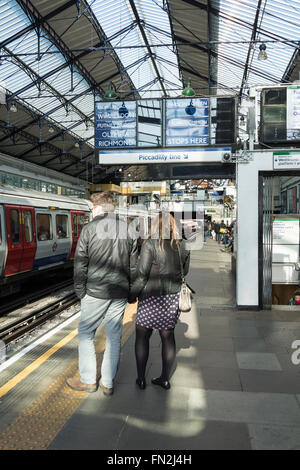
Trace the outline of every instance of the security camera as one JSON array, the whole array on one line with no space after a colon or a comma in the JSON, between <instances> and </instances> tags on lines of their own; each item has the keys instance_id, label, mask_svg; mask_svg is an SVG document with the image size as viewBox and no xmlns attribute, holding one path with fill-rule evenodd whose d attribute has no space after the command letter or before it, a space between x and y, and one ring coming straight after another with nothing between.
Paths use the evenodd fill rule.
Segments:
<instances>
[{"instance_id":1,"label":"security camera","mask_svg":"<svg viewBox=\"0 0 300 470\"><path fill-rule=\"evenodd\" d=\"M222 162L226 163L231 162L232 158L231 154L227 152L223 154L222 157Z\"/></svg>"}]
</instances>

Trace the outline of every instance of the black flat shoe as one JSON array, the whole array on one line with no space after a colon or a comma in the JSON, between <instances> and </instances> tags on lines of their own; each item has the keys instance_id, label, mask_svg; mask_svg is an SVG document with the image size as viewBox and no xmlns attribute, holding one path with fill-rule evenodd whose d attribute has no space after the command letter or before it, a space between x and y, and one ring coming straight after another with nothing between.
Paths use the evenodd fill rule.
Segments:
<instances>
[{"instance_id":1,"label":"black flat shoe","mask_svg":"<svg viewBox=\"0 0 300 470\"><path fill-rule=\"evenodd\" d=\"M170 389L171 386L170 385L169 381L165 380L163 380L160 378L154 378L150 381L155 385L158 385L165 389Z\"/></svg>"},{"instance_id":2,"label":"black flat shoe","mask_svg":"<svg viewBox=\"0 0 300 470\"><path fill-rule=\"evenodd\" d=\"M141 379L136 379L136 383L142 391L143 390L146 388L146 381Z\"/></svg>"}]
</instances>

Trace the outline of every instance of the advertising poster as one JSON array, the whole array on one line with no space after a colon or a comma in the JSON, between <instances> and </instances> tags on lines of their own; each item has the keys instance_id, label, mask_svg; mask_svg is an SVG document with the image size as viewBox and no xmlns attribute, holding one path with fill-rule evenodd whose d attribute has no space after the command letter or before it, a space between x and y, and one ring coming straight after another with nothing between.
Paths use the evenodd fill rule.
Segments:
<instances>
[{"instance_id":1,"label":"advertising poster","mask_svg":"<svg viewBox=\"0 0 300 470\"><path fill-rule=\"evenodd\" d=\"M95 106L95 148L115 148L136 147L137 143L136 105L136 101L115 102L97 102Z\"/></svg>"},{"instance_id":2,"label":"advertising poster","mask_svg":"<svg viewBox=\"0 0 300 470\"><path fill-rule=\"evenodd\" d=\"M300 140L300 86L292 86L287 88L287 140Z\"/></svg>"},{"instance_id":3,"label":"advertising poster","mask_svg":"<svg viewBox=\"0 0 300 470\"><path fill-rule=\"evenodd\" d=\"M208 145L210 144L209 133L209 98L201 98L189 99L174 99L166 100L166 146L195 146Z\"/></svg>"}]
</instances>

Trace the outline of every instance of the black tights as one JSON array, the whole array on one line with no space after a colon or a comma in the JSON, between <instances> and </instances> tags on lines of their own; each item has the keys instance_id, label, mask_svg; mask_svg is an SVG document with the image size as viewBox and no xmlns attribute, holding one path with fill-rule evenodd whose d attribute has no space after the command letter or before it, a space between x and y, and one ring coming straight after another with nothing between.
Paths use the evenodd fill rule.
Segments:
<instances>
[{"instance_id":1,"label":"black tights","mask_svg":"<svg viewBox=\"0 0 300 470\"><path fill-rule=\"evenodd\" d=\"M137 368L138 378L142 380L145 378L145 371L148 358L149 354L149 341L153 331L152 329L146 328L136 325L136 334L135 349ZM169 380L172 366L176 355L176 346L175 342L174 329L170 329L168 330L159 330L160 335L162 343L162 372L160 378L165 381Z\"/></svg>"}]
</instances>

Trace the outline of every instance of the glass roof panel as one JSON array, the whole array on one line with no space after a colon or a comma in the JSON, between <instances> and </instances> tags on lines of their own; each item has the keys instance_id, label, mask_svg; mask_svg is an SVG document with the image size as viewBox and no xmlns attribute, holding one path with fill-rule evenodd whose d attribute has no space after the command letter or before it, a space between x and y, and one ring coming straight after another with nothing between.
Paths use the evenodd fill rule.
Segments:
<instances>
[{"instance_id":1,"label":"glass roof panel","mask_svg":"<svg viewBox=\"0 0 300 470\"><path fill-rule=\"evenodd\" d=\"M50 119L55 123L64 128L71 129L73 133L83 139L91 138L92 129L86 130L86 125L74 125L83 120L83 115L92 117L94 110L94 102L92 94L87 94L75 101L77 105L71 106L66 116L65 100L90 88L90 86L74 66L73 83L74 90L71 92L71 72L68 66L63 67L66 63L66 59L43 33L40 40L41 59L37 59L37 49L38 39L36 30L32 29L21 37L10 41L6 49L2 49L2 53L7 56L12 53L19 57L5 59L1 66L1 83L12 93L17 93L16 99L20 99L38 113L49 114ZM3 41L13 37L18 32L31 25L31 21L19 6L15 0L0 0L0 40ZM50 73L41 84L40 90L36 84L23 91L25 87L38 78ZM44 54L51 51L55 54ZM54 72L60 66L61 70ZM26 73L26 66L29 68ZM76 106L79 112L73 107Z\"/></svg>"},{"instance_id":2,"label":"glass roof panel","mask_svg":"<svg viewBox=\"0 0 300 470\"><path fill-rule=\"evenodd\" d=\"M117 53L124 68L129 67L128 71L136 88L144 90L142 96L149 98L159 97L163 94L161 85L158 79L158 75L149 56L149 52L137 23L137 19L129 0L88 0L88 3ZM135 0L134 3L140 19L149 45L171 43L171 28L168 14L163 8L163 2L160 0ZM154 60L160 76L165 81L164 86L171 96L178 95L178 89L175 91L171 88L175 86L181 90L182 85L179 74L177 57L172 48L165 46L163 47L151 47L151 52L155 55ZM176 65L171 70L160 61L160 57L167 59ZM129 66L139 59L145 57L145 61L132 68ZM114 37L119 32L132 24L132 29ZM171 85L167 82L172 82Z\"/></svg>"},{"instance_id":3,"label":"glass roof panel","mask_svg":"<svg viewBox=\"0 0 300 470\"><path fill-rule=\"evenodd\" d=\"M297 46L292 41L299 41L300 35L300 22L296 20L296 13L300 13L300 0L262 0L257 23L257 33L249 56L247 80L245 86L266 85L280 82L288 66ZM241 86L257 9L257 0L211 0L211 5L220 11L220 17L214 20L214 39L216 43L213 48L218 53L217 80L237 89ZM266 44L267 60L258 60L259 46L263 40ZM231 64L238 60L242 65L238 68Z\"/></svg>"}]
</instances>

